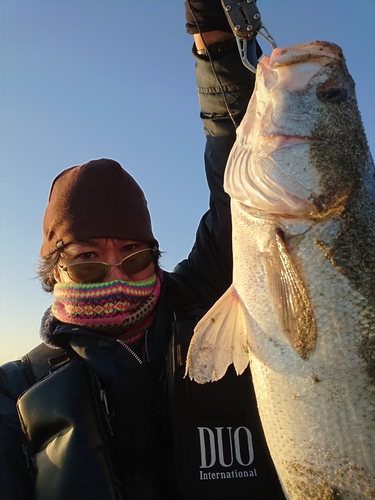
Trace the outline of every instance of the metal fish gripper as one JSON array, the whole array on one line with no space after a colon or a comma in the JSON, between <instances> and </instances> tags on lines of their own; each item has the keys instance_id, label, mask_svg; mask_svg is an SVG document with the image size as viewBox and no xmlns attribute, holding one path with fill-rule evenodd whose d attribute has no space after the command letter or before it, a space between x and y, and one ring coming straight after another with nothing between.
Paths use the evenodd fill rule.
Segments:
<instances>
[{"instance_id":1,"label":"metal fish gripper","mask_svg":"<svg viewBox=\"0 0 375 500\"><path fill-rule=\"evenodd\" d=\"M236 39L241 59L244 65L252 72L256 74L256 69L249 61L247 57L247 43L257 35L261 36L267 42L275 49L277 45L273 37L266 27L262 22L260 13L255 0L221 0L222 5L228 20Z\"/></svg>"}]
</instances>

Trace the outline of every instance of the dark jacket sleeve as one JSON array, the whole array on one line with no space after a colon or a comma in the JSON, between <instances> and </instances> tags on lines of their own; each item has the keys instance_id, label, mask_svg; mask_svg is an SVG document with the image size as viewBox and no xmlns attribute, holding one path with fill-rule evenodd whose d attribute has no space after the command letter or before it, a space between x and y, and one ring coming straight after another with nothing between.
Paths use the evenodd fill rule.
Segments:
<instances>
[{"instance_id":1,"label":"dark jacket sleeve","mask_svg":"<svg viewBox=\"0 0 375 500\"><path fill-rule=\"evenodd\" d=\"M231 284L232 270L231 222L229 196L223 191L223 178L226 162L235 139L236 132L234 122L238 126L244 114L254 86L254 74L244 67L240 59L236 43L232 40L223 44L223 54L213 61L215 73L209 60L205 57L200 57L195 54L198 91L201 113L206 139L205 155L204 155L207 180L210 191L210 209L201 219L196 235L196 240L192 250L187 259L179 263L174 270L195 292L205 306L210 307ZM256 66L258 44L254 41L248 44L248 59ZM225 91L226 103L223 96L222 89Z\"/></svg>"},{"instance_id":2,"label":"dark jacket sleeve","mask_svg":"<svg viewBox=\"0 0 375 500\"><path fill-rule=\"evenodd\" d=\"M3 500L13 500L11 499L27 500L32 498L32 485L25 455L23 453L20 424L16 407L16 402L19 395L27 389L29 385L23 374L20 362L8 362L0 368L0 498Z\"/></svg>"}]
</instances>

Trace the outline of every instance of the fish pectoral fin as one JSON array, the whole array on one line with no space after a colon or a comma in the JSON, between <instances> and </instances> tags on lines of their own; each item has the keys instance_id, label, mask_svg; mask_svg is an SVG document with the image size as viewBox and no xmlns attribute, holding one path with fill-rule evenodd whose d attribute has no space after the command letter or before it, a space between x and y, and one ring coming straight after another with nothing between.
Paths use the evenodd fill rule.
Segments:
<instances>
[{"instance_id":1,"label":"fish pectoral fin","mask_svg":"<svg viewBox=\"0 0 375 500\"><path fill-rule=\"evenodd\" d=\"M286 245L281 231L277 230L275 234L275 238L266 250L262 254L262 259L267 276L271 298L272 307L279 326L285 337L289 343L302 359L308 359L316 347L317 335L317 328L312 305L304 281L289 252Z\"/></svg>"},{"instance_id":2,"label":"fish pectoral fin","mask_svg":"<svg viewBox=\"0 0 375 500\"><path fill-rule=\"evenodd\" d=\"M249 350L246 329L246 323L242 305L233 284L213 306L199 322L195 328L193 337L190 344L187 356L186 373L193 380L201 384L218 380L224 376L229 365L233 362L237 375L243 373L249 362Z\"/></svg>"}]
</instances>

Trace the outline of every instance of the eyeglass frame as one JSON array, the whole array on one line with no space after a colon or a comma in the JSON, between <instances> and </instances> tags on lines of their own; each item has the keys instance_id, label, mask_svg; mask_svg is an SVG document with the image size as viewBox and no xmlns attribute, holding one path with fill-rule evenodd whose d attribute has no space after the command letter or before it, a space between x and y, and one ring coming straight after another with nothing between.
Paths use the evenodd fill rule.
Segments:
<instances>
[{"instance_id":1,"label":"eyeglass frame","mask_svg":"<svg viewBox=\"0 0 375 500\"><path fill-rule=\"evenodd\" d=\"M142 271L148 267L152 262L156 263L155 259L158 254L158 249L155 245L154 247L147 248L139 250L127 256L118 263L116 264L109 264L104 262L98 261L78 262L70 264L66 266L57 263L58 267L63 271L66 272L69 278L76 283L80 283L85 284L91 282L82 282L74 280L69 274L69 268L75 266L85 264L102 264L106 266L106 273L103 277L99 282L101 282L107 277L109 272L111 268L116 267L120 269L123 274L135 274ZM126 273L122 268L123 262L137 254L141 253L147 251L153 251L153 257L150 263L145 267L139 270L134 273Z\"/></svg>"}]
</instances>

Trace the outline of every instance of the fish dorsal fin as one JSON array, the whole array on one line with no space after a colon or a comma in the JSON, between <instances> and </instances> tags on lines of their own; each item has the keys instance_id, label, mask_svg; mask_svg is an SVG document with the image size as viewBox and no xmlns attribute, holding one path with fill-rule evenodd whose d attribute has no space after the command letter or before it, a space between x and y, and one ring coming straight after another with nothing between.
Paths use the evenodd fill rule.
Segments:
<instances>
[{"instance_id":1,"label":"fish dorsal fin","mask_svg":"<svg viewBox=\"0 0 375 500\"><path fill-rule=\"evenodd\" d=\"M188 352L187 359L186 373L193 380L201 384L218 380L224 376L229 365L233 363L238 376L243 373L249 362L249 351L245 318L241 302L233 285L232 285L197 324Z\"/></svg>"},{"instance_id":2,"label":"fish dorsal fin","mask_svg":"<svg viewBox=\"0 0 375 500\"><path fill-rule=\"evenodd\" d=\"M281 230L276 230L274 239L266 250L262 252L262 259L266 273L269 286L272 307L279 327L289 343L302 359L307 360L316 348L317 334L317 329L311 302L302 277L287 249Z\"/></svg>"}]
</instances>

